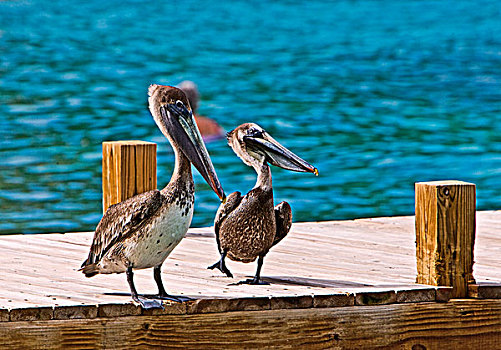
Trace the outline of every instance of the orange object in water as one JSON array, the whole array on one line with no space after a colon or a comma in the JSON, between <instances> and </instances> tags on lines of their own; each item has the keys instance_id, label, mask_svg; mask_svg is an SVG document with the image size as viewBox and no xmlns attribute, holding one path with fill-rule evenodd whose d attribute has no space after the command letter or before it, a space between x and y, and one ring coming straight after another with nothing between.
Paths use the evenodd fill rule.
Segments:
<instances>
[{"instance_id":1,"label":"orange object in water","mask_svg":"<svg viewBox=\"0 0 501 350\"><path fill-rule=\"evenodd\" d=\"M223 137L224 132L221 126L214 120L204 116L195 115L195 120L202 136L205 142L208 142Z\"/></svg>"},{"instance_id":2,"label":"orange object in water","mask_svg":"<svg viewBox=\"0 0 501 350\"><path fill-rule=\"evenodd\" d=\"M184 91L189 100L190 105L192 109L198 128L205 142L209 142L213 140L218 139L224 136L224 132L221 126L214 120L205 116L201 116L196 113L199 105L200 97L197 86L194 82L190 81L184 81L179 84L179 88Z\"/></svg>"}]
</instances>

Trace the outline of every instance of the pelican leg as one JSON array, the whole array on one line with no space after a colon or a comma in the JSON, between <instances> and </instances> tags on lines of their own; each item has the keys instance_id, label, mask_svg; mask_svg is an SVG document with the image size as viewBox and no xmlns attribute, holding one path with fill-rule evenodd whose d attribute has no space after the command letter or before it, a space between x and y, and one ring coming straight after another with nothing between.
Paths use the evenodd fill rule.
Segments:
<instances>
[{"instance_id":1,"label":"pelican leg","mask_svg":"<svg viewBox=\"0 0 501 350\"><path fill-rule=\"evenodd\" d=\"M158 288L158 294L160 297L164 297L169 296L164 287L163 284L161 276L161 265L154 267L154 279L157 284Z\"/></svg>"},{"instance_id":2,"label":"pelican leg","mask_svg":"<svg viewBox=\"0 0 501 350\"><path fill-rule=\"evenodd\" d=\"M128 267L126 273L127 279L131 292L132 299L137 302L139 302L138 295L133 280L133 274L132 267Z\"/></svg>"},{"instance_id":3,"label":"pelican leg","mask_svg":"<svg viewBox=\"0 0 501 350\"><path fill-rule=\"evenodd\" d=\"M241 281L240 281L236 284L241 284L260 285L268 285L271 283L264 281L263 282L260 278L261 269L264 261L264 257L263 256L259 256L257 264L257 270L255 275L253 279L248 279Z\"/></svg>"},{"instance_id":4,"label":"pelican leg","mask_svg":"<svg viewBox=\"0 0 501 350\"><path fill-rule=\"evenodd\" d=\"M159 265L154 267L154 279L157 284L159 292L158 293L158 298L162 299L163 300L169 300L177 302L181 302L186 301L191 299L187 297L175 296L168 294L164 288L161 276L161 265Z\"/></svg>"},{"instance_id":5,"label":"pelican leg","mask_svg":"<svg viewBox=\"0 0 501 350\"><path fill-rule=\"evenodd\" d=\"M162 303L157 300L148 300L143 298L139 296L136 290L133 280L133 273L132 268L133 267L129 266L126 271L127 279L128 282L130 287L132 299L136 302L140 304L144 309L163 308Z\"/></svg>"},{"instance_id":6,"label":"pelican leg","mask_svg":"<svg viewBox=\"0 0 501 350\"><path fill-rule=\"evenodd\" d=\"M225 249L221 255L221 257L219 261L212 265L206 268L211 270L215 268L219 269L222 273L226 274L227 277L231 277L232 278L233 276L229 269L226 267L225 262L227 252Z\"/></svg>"}]
</instances>

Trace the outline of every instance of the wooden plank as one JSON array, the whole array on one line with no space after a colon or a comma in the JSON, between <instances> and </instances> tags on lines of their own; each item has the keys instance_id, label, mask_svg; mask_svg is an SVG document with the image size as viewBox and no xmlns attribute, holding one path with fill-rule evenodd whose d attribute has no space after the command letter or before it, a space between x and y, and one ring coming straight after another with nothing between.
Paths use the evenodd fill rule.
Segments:
<instances>
[{"instance_id":1,"label":"wooden plank","mask_svg":"<svg viewBox=\"0 0 501 350\"><path fill-rule=\"evenodd\" d=\"M355 295L355 305L379 305L396 303L396 291L379 291L375 292L369 291L371 292L360 292Z\"/></svg>"},{"instance_id":2,"label":"wooden plank","mask_svg":"<svg viewBox=\"0 0 501 350\"><path fill-rule=\"evenodd\" d=\"M318 308L331 308L335 307L354 306L355 304L355 298L354 294L346 293L339 293L341 294L319 295L315 295L313 299L313 307Z\"/></svg>"},{"instance_id":3,"label":"wooden plank","mask_svg":"<svg viewBox=\"0 0 501 350\"><path fill-rule=\"evenodd\" d=\"M269 297L247 297L245 298L222 298L200 299L191 301L187 303L187 314L213 313L218 312L243 311L270 310L271 306L271 302Z\"/></svg>"},{"instance_id":4,"label":"wooden plank","mask_svg":"<svg viewBox=\"0 0 501 350\"><path fill-rule=\"evenodd\" d=\"M62 306L54 308L54 312L53 319L63 320L74 319L90 319L98 317L98 309L97 305L78 305L76 306Z\"/></svg>"},{"instance_id":5,"label":"wooden plank","mask_svg":"<svg viewBox=\"0 0 501 350\"><path fill-rule=\"evenodd\" d=\"M405 289L396 291L396 303L432 302L436 301L436 289L430 288L424 288L420 289Z\"/></svg>"},{"instance_id":6,"label":"wooden plank","mask_svg":"<svg viewBox=\"0 0 501 350\"><path fill-rule=\"evenodd\" d=\"M429 182L416 183L415 187L416 193L416 235L417 279L418 283L453 287L453 298L468 297L468 283L474 283L473 272L473 252L475 241L475 184L458 181L435 181Z\"/></svg>"},{"instance_id":7,"label":"wooden plank","mask_svg":"<svg viewBox=\"0 0 501 350\"><path fill-rule=\"evenodd\" d=\"M211 228L193 229L166 260L162 268L164 283L169 293L204 300L201 309L236 309L229 304L243 302L232 301L228 304L208 301L213 299L244 300L248 303L255 297L257 306L263 297L270 300L270 308L306 307L313 300L313 307L339 306L334 295L360 295L371 293L396 294L395 302L409 303L432 300L433 289L415 283L416 274L413 223L414 217L400 217L314 223L295 223L289 236L267 255L263 269L263 278L272 284L265 286L235 285L241 280L254 274L257 265L228 261L228 266L236 277L232 278L223 277L218 271L206 270L207 266L218 259L215 239ZM86 257L93 233L78 233L35 235L17 235L0 237L0 308L9 309L65 306L117 304L117 314L125 314L122 306L131 302L125 274L99 275L87 280L78 270L81 261ZM488 282L501 284L501 247L492 243L501 238L501 225L495 226L491 222L501 222L501 212L478 212L478 236L476 247L475 277L480 284ZM152 268L135 272L135 280L139 293L156 293L157 289L152 276ZM450 299L450 290L438 289L435 300L446 301Z\"/></svg>"},{"instance_id":8,"label":"wooden plank","mask_svg":"<svg viewBox=\"0 0 501 350\"><path fill-rule=\"evenodd\" d=\"M501 349L501 300L458 300L446 304L428 303L416 303L387 305L305 309L289 309L177 315L167 315L63 320L4 322L0 323L0 337L3 349L50 349L58 346L64 348L111 348L115 349L136 348L188 348L192 349L223 348L228 349L251 348L297 348L320 349L328 348L351 349L373 349L377 348L394 349Z\"/></svg>"},{"instance_id":9,"label":"wooden plank","mask_svg":"<svg viewBox=\"0 0 501 350\"><path fill-rule=\"evenodd\" d=\"M3 309L0 309L0 322L4 322L9 321L9 310L5 308L1 308Z\"/></svg>"},{"instance_id":10,"label":"wooden plank","mask_svg":"<svg viewBox=\"0 0 501 350\"><path fill-rule=\"evenodd\" d=\"M53 319L54 313L54 309L51 307L33 307L29 308L19 308L10 310L9 315L10 313L10 322L23 321L38 321L49 320Z\"/></svg>"},{"instance_id":11,"label":"wooden plank","mask_svg":"<svg viewBox=\"0 0 501 350\"><path fill-rule=\"evenodd\" d=\"M103 142L102 182L103 190L103 212L111 205L122 201L135 195L157 188L156 167L156 143L140 141L117 141L113 142Z\"/></svg>"},{"instance_id":12,"label":"wooden plank","mask_svg":"<svg viewBox=\"0 0 501 350\"><path fill-rule=\"evenodd\" d=\"M470 284L468 292L469 292L469 297L473 298L486 299L501 299L501 283L493 284L495 283L486 283L484 284Z\"/></svg>"},{"instance_id":13,"label":"wooden plank","mask_svg":"<svg viewBox=\"0 0 501 350\"><path fill-rule=\"evenodd\" d=\"M313 308L313 296L306 296L296 296L292 297L288 296L276 297L270 297L270 309L292 309Z\"/></svg>"}]
</instances>

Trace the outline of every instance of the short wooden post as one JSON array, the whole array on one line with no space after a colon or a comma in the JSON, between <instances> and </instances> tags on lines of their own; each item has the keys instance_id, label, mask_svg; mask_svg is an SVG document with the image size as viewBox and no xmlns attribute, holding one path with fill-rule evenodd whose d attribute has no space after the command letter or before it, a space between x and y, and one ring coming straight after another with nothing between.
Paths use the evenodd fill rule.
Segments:
<instances>
[{"instance_id":1,"label":"short wooden post","mask_svg":"<svg viewBox=\"0 0 501 350\"><path fill-rule=\"evenodd\" d=\"M417 283L439 286L453 286L452 298L458 298L468 297L468 284L474 283L473 272L475 232L476 197L475 184L458 181L434 181L434 182L415 183L415 212L417 271Z\"/></svg>"},{"instance_id":2,"label":"short wooden post","mask_svg":"<svg viewBox=\"0 0 501 350\"><path fill-rule=\"evenodd\" d=\"M140 141L117 141L115 142L103 142L103 160L102 165L103 171L102 175L103 191L103 211L113 204L120 202L135 195L157 188L156 167L156 143Z\"/></svg>"}]
</instances>

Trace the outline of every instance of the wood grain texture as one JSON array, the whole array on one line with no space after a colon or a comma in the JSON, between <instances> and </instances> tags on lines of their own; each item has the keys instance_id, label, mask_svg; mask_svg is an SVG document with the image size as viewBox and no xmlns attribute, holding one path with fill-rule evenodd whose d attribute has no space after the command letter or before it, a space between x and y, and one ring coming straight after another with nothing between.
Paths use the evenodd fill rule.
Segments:
<instances>
[{"instance_id":1,"label":"wood grain texture","mask_svg":"<svg viewBox=\"0 0 501 350\"><path fill-rule=\"evenodd\" d=\"M318 309L291 309L198 314L192 315L165 315L153 316L62 320L5 322L0 324L0 337L3 349L52 349L56 348L103 349L152 349L161 348L200 349L280 348L299 349L446 349L501 349L501 300L457 300L446 304L432 303L416 303L373 306L360 306Z\"/></svg>"},{"instance_id":2,"label":"wood grain texture","mask_svg":"<svg viewBox=\"0 0 501 350\"><path fill-rule=\"evenodd\" d=\"M473 298L486 299L501 299L501 284L489 283L484 283L480 284L470 284L468 292L469 292L469 297Z\"/></svg>"},{"instance_id":3,"label":"wood grain texture","mask_svg":"<svg viewBox=\"0 0 501 350\"><path fill-rule=\"evenodd\" d=\"M396 295L396 303L405 303L426 302L430 302L437 301L437 296L436 289L430 288L425 289L405 290L397 290Z\"/></svg>"},{"instance_id":4,"label":"wood grain texture","mask_svg":"<svg viewBox=\"0 0 501 350\"><path fill-rule=\"evenodd\" d=\"M57 234L0 236L0 322L31 320L86 318L113 318L117 317L180 314L216 313L260 310L309 308L313 297L313 308L352 307L357 297L359 303L380 306L374 304L427 302L433 300L445 302L451 298L451 287L432 287L416 284L414 216L311 223L294 223L286 239L270 251L261 276L271 284L258 286L238 285L237 282L255 274L255 264L245 264L228 261L229 267L236 276L232 279L205 268L218 258L217 246L212 228L192 228L162 266L162 275L166 289L171 294L189 297L195 300L185 303L165 303L165 310L148 313L132 305L125 274L100 275L88 280L78 270L82 260L86 255L93 236L92 232ZM488 284L490 289L480 289L477 293L478 297L486 298L498 296L496 286L501 286L501 211L478 213L478 238L476 242L475 277L480 286ZM134 276L138 293L153 294L157 292L151 269L137 270Z\"/></svg>"},{"instance_id":5,"label":"wood grain texture","mask_svg":"<svg viewBox=\"0 0 501 350\"><path fill-rule=\"evenodd\" d=\"M416 183L415 187L416 195L416 245L417 269L418 273L416 281L420 283L438 286L453 286L453 291L452 297L458 298L468 296L468 283L474 283L473 270L475 235L475 218L476 208L475 185L459 181L436 181L432 182Z\"/></svg>"},{"instance_id":6,"label":"wood grain texture","mask_svg":"<svg viewBox=\"0 0 501 350\"><path fill-rule=\"evenodd\" d=\"M157 188L156 167L156 144L142 141L115 141L113 142L103 142L103 159L102 163L103 171L102 175L103 193L103 212L111 205L118 203L137 194L152 190Z\"/></svg>"}]
</instances>

